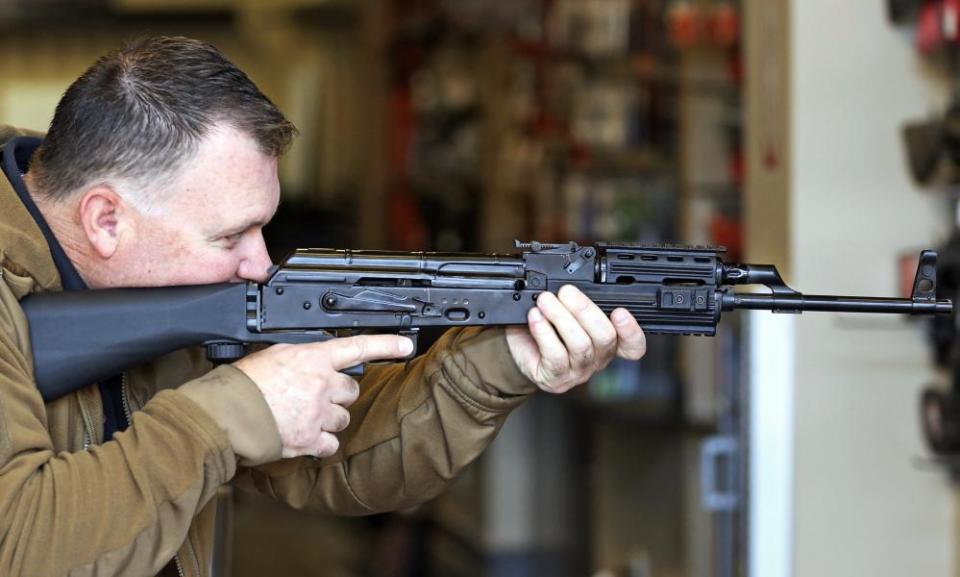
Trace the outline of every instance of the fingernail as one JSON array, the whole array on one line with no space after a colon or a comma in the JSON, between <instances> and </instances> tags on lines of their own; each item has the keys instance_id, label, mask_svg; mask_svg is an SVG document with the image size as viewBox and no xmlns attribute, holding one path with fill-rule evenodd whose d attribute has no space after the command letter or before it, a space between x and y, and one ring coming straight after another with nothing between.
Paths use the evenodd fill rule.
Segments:
<instances>
[{"instance_id":1,"label":"fingernail","mask_svg":"<svg viewBox=\"0 0 960 577\"><path fill-rule=\"evenodd\" d=\"M629 320L630 315L628 311L618 309L615 314L613 319L614 323L621 326L627 324Z\"/></svg>"},{"instance_id":2,"label":"fingernail","mask_svg":"<svg viewBox=\"0 0 960 577\"><path fill-rule=\"evenodd\" d=\"M535 307L531 309L530 316L530 320L533 322L540 322L543 318L542 313Z\"/></svg>"},{"instance_id":3,"label":"fingernail","mask_svg":"<svg viewBox=\"0 0 960 577\"><path fill-rule=\"evenodd\" d=\"M414 349L414 345L411 339L405 337L401 337L400 350L401 355L408 355L412 353Z\"/></svg>"}]
</instances>

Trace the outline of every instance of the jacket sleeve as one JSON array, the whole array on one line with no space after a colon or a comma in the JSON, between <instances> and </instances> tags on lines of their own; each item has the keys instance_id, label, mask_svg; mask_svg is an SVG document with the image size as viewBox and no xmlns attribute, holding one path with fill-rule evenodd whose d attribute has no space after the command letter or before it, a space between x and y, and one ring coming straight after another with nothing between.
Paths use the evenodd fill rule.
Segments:
<instances>
[{"instance_id":1,"label":"jacket sleeve","mask_svg":"<svg viewBox=\"0 0 960 577\"><path fill-rule=\"evenodd\" d=\"M361 381L361 397L350 407L351 423L339 436L341 449L332 457L322 460L306 458L287 459L256 468L242 468L237 477L238 485L269 495L296 508L347 515L360 515L412 507L438 495L456 475L477 457L495 437L507 414L537 389L517 368L509 352L503 329L458 328L447 331L429 352L408 364L370 365Z\"/></svg>"},{"instance_id":2,"label":"jacket sleeve","mask_svg":"<svg viewBox=\"0 0 960 577\"><path fill-rule=\"evenodd\" d=\"M211 414L179 390L162 391L134 415L131 426L111 441L86 451L55 454L48 429L45 407L35 385L26 320L11 288L0 280L0 575L154 575L172 558L183 543L194 516L215 493L217 487L233 478L239 458L231 442L231 434ZM221 388L223 381L237 381L231 372L216 370L192 384L193 388Z\"/></svg>"}]
</instances>

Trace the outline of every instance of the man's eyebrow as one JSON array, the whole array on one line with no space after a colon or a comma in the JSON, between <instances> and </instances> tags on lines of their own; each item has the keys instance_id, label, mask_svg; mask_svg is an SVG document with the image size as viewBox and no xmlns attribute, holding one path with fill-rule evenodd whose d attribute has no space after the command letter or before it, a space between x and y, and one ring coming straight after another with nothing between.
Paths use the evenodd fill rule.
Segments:
<instances>
[{"instance_id":1,"label":"man's eyebrow","mask_svg":"<svg viewBox=\"0 0 960 577\"><path fill-rule=\"evenodd\" d=\"M220 236L229 236L233 234L237 234L248 231L252 228L263 228L270 221L269 217L265 219L261 218L255 218L234 226L232 226L220 232Z\"/></svg>"},{"instance_id":2,"label":"man's eyebrow","mask_svg":"<svg viewBox=\"0 0 960 577\"><path fill-rule=\"evenodd\" d=\"M280 202L277 205L268 217L264 218L252 218L240 224L227 228L220 233L221 236L228 236L246 231L255 227L263 227L270 222L277 212Z\"/></svg>"}]
</instances>

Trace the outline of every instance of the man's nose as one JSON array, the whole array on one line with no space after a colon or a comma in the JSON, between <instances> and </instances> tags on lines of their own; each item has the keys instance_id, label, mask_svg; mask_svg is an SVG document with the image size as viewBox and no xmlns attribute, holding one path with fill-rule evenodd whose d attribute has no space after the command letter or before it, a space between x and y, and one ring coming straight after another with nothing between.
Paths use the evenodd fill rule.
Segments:
<instances>
[{"instance_id":1,"label":"man's nose","mask_svg":"<svg viewBox=\"0 0 960 577\"><path fill-rule=\"evenodd\" d=\"M268 274L268 270L273 263L270 258L261 231L253 235L248 241L238 268L237 275L240 279L260 282L264 282L267 278Z\"/></svg>"}]
</instances>

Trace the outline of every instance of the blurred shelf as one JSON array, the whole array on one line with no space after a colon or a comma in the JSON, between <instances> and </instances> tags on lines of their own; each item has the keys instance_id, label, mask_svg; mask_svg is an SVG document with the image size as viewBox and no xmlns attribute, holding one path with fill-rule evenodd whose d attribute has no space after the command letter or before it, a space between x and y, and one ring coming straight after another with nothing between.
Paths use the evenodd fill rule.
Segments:
<instances>
[{"instance_id":1,"label":"blurred shelf","mask_svg":"<svg viewBox=\"0 0 960 577\"><path fill-rule=\"evenodd\" d=\"M514 51L517 55L539 61L545 64L560 65L566 64L576 66L592 77L616 81L627 80L640 83L703 92L717 92L727 94L739 94L741 86L727 73L706 73L686 70L677 53L659 54L648 52L603 53L598 54L537 44L523 43L514 43Z\"/></svg>"},{"instance_id":2,"label":"blurred shelf","mask_svg":"<svg viewBox=\"0 0 960 577\"><path fill-rule=\"evenodd\" d=\"M667 160L660 151L652 147L632 149L603 148L589 147L579 152L571 152L570 170L598 174L631 174L670 173L675 170L675 165Z\"/></svg>"}]
</instances>

